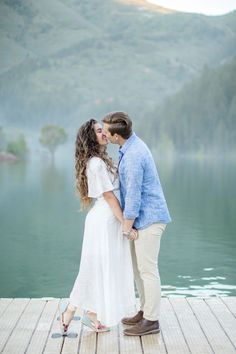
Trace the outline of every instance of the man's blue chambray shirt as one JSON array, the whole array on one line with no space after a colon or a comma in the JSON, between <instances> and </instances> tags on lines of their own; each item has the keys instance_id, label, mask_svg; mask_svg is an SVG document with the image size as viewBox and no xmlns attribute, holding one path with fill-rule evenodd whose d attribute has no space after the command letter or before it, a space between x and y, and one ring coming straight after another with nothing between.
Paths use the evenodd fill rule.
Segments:
<instances>
[{"instance_id":1,"label":"man's blue chambray shirt","mask_svg":"<svg viewBox=\"0 0 236 354\"><path fill-rule=\"evenodd\" d=\"M127 139L124 145L119 148L119 166L120 190L121 204L124 216L127 219L135 219L134 226L137 229L142 229L147 227L154 223L158 222L168 224L171 220L168 209L154 161L150 151L146 144L134 133Z\"/></svg>"}]
</instances>

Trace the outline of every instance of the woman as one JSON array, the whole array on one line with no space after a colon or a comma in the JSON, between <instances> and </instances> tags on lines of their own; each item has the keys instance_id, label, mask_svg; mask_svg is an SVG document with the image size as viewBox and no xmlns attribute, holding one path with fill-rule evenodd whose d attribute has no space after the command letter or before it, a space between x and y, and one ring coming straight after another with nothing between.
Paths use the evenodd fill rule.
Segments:
<instances>
[{"instance_id":1,"label":"woman","mask_svg":"<svg viewBox=\"0 0 236 354\"><path fill-rule=\"evenodd\" d=\"M116 168L106 152L108 141L100 124L93 118L81 126L78 132L76 143L75 162L77 189L81 199L82 207L87 207L91 205L92 199L96 201L86 216L83 243L79 273L70 295L69 303L64 311L61 311L60 321L63 335L67 334L68 327L77 307L86 311L83 323L98 332L109 330L109 326L116 325L125 314L135 312L135 301L132 264L129 245L129 240L122 236L123 215L119 202L119 182ZM131 235L130 239L136 239L135 230Z\"/></svg>"}]
</instances>

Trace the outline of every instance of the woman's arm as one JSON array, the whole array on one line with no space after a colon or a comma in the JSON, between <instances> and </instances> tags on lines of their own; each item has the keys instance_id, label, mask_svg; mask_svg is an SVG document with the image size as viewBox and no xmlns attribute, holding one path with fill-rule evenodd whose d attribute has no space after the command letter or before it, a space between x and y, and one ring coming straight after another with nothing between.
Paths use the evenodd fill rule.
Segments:
<instances>
[{"instance_id":1,"label":"woman's arm","mask_svg":"<svg viewBox=\"0 0 236 354\"><path fill-rule=\"evenodd\" d=\"M104 199L106 200L113 212L117 219L123 224L124 219L123 217L123 213L118 200L112 191L107 191L109 192L104 192L103 195Z\"/></svg>"},{"instance_id":2,"label":"woman's arm","mask_svg":"<svg viewBox=\"0 0 236 354\"><path fill-rule=\"evenodd\" d=\"M104 192L103 195L104 198L107 202L112 210L114 214L121 223L123 226L123 231L124 229L124 222L123 213L118 200L112 191L108 191L110 192ZM132 228L132 227L134 220L126 220L127 224L126 227L128 226L129 231L132 229L132 233L131 231L130 234L128 238L130 240L136 240L138 236L138 235L137 231L133 229Z\"/></svg>"}]
</instances>

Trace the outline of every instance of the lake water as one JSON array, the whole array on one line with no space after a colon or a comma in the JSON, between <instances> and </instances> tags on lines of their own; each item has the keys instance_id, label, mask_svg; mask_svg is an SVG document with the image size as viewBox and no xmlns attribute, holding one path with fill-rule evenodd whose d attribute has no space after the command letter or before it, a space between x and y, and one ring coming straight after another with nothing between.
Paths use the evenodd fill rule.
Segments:
<instances>
[{"instance_id":1,"label":"lake water","mask_svg":"<svg viewBox=\"0 0 236 354\"><path fill-rule=\"evenodd\" d=\"M75 194L73 159L58 156L54 165L44 156L37 155L27 163L0 163L0 297L68 297L79 268L85 212L81 213L78 199ZM227 160L202 160L179 159L166 161L156 159L159 173L173 221L167 228L162 239L159 263L163 295L174 296L236 296L236 186L236 162Z\"/></svg>"}]
</instances>

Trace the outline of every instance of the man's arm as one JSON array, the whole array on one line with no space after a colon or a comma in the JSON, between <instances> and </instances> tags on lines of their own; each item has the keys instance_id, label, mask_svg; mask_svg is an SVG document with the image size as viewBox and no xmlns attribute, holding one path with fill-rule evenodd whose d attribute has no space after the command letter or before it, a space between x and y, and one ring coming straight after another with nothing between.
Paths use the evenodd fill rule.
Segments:
<instances>
[{"instance_id":1,"label":"man's arm","mask_svg":"<svg viewBox=\"0 0 236 354\"><path fill-rule=\"evenodd\" d=\"M129 232L134 224L135 218L139 216L141 202L141 198L143 183L143 175L144 169L142 163L141 157L137 157L132 159L132 156L127 158L124 162L124 168L126 188L125 205L123 213L124 218L123 229L124 232Z\"/></svg>"}]
</instances>

